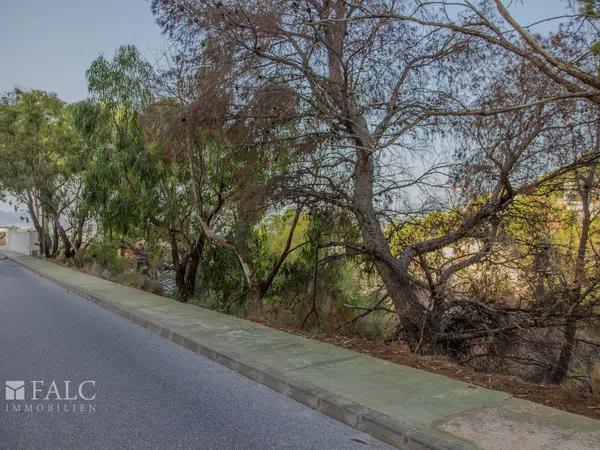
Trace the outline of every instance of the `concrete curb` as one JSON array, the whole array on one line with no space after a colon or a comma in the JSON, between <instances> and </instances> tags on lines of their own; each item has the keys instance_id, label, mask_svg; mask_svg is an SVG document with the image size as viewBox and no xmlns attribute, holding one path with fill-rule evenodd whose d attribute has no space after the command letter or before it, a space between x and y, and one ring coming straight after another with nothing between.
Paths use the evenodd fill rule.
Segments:
<instances>
[{"instance_id":1,"label":"concrete curb","mask_svg":"<svg viewBox=\"0 0 600 450\"><path fill-rule=\"evenodd\" d=\"M348 400L342 397L301 381L232 352L216 348L210 348L144 316L143 313L133 312L110 300L49 276L15 258L5 254L7 258L35 273L41 277L61 286L66 289L93 302L99 306L139 325L162 337L216 362L250 379L360 431L364 432L398 448L413 450L463 450L467 447L442 439L435 434L396 420L388 416Z\"/></svg>"}]
</instances>

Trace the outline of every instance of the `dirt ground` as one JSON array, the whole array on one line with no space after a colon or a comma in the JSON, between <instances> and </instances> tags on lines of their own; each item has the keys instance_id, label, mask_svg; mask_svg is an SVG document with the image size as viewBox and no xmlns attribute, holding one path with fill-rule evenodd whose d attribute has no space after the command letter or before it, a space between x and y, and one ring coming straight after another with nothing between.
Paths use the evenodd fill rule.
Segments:
<instances>
[{"instance_id":1,"label":"dirt ground","mask_svg":"<svg viewBox=\"0 0 600 450\"><path fill-rule=\"evenodd\" d=\"M313 335L294 328L274 326L261 321L262 324L288 332L328 343L396 363L424 370L491 389L505 392L511 394L515 397L596 419L600 419L600 403L590 395L562 385L546 385L529 383L517 377L490 374L477 372L459 365L443 357L416 355L410 352L407 346L401 343L390 343L359 338L352 338L340 335Z\"/></svg>"}]
</instances>

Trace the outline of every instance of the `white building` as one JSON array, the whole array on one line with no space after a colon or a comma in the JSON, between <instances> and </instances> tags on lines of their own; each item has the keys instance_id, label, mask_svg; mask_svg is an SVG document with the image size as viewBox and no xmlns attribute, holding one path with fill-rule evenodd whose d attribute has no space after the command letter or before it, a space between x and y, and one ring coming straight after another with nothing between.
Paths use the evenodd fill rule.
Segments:
<instances>
[{"instance_id":1,"label":"white building","mask_svg":"<svg viewBox=\"0 0 600 450\"><path fill-rule=\"evenodd\" d=\"M40 249L37 232L34 230L27 229L14 226L6 227L0 226L0 250L7 250L31 256L35 256L39 255Z\"/></svg>"}]
</instances>

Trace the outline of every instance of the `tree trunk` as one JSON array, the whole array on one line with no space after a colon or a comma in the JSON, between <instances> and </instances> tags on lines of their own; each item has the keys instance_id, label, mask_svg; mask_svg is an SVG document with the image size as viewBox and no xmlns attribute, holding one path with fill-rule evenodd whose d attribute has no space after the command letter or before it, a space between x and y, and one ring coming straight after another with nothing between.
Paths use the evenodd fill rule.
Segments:
<instances>
[{"instance_id":1,"label":"tree trunk","mask_svg":"<svg viewBox=\"0 0 600 450\"><path fill-rule=\"evenodd\" d=\"M568 297L567 312L568 316L566 319L563 333L564 339L555 369L552 375L552 382L557 383L561 383L567 378L571 362L575 347L575 342L577 330L577 319L573 318L579 311L582 300L582 284L586 274L586 258L588 247L592 217L590 208L592 199L592 189L596 174L596 166L593 166L583 179L579 177L578 181L579 187L578 191L582 204L582 220L581 229L573 274L573 284Z\"/></svg>"},{"instance_id":2,"label":"tree trunk","mask_svg":"<svg viewBox=\"0 0 600 450\"><path fill-rule=\"evenodd\" d=\"M187 269L184 274L182 290L181 288L180 293L180 297L183 299L181 300L186 302L195 294L196 288L196 281L198 268L199 266L201 253L197 249L193 249L189 257L186 265Z\"/></svg>"},{"instance_id":3,"label":"tree trunk","mask_svg":"<svg viewBox=\"0 0 600 450\"><path fill-rule=\"evenodd\" d=\"M59 235L58 230L56 226L53 227L52 248L51 253L51 257L54 258L58 255L59 249Z\"/></svg>"},{"instance_id":4,"label":"tree trunk","mask_svg":"<svg viewBox=\"0 0 600 450\"><path fill-rule=\"evenodd\" d=\"M291 251L291 246L297 225L301 215L303 207L299 206L297 208L291 224L285 246L277 261L272 268L268 276L263 280L259 282L258 295L258 302L262 304L262 301L268 292L281 268Z\"/></svg>"},{"instance_id":5,"label":"tree trunk","mask_svg":"<svg viewBox=\"0 0 600 450\"><path fill-rule=\"evenodd\" d=\"M60 223L59 219L55 217L55 226L63 242L64 255L66 259L74 257L73 247L69 238L64 228Z\"/></svg>"},{"instance_id":6,"label":"tree trunk","mask_svg":"<svg viewBox=\"0 0 600 450\"><path fill-rule=\"evenodd\" d=\"M357 153L357 160L354 171L355 181L354 204L357 208L357 217L364 245L368 253L373 256L375 265L399 316L399 337L404 338L413 350L419 346L422 350L428 346L421 344L421 327L423 326L426 312L425 308L418 298L408 274L408 268L403 266L393 255L388 242L382 230L373 205L373 183L374 167L372 155L367 151L360 149ZM429 333L428 337L433 341L433 333Z\"/></svg>"},{"instance_id":7,"label":"tree trunk","mask_svg":"<svg viewBox=\"0 0 600 450\"><path fill-rule=\"evenodd\" d=\"M30 192L27 192L27 202L28 211L32 220L35 229L38 235L38 239L40 250L40 256L44 255L44 231L39 219L39 211L33 196Z\"/></svg>"},{"instance_id":8,"label":"tree trunk","mask_svg":"<svg viewBox=\"0 0 600 450\"><path fill-rule=\"evenodd\" d=\"M564 331L564 338L565 340L562 346L557 363L551 377L551 383L561 383L567 378L571 361L575 346L575 342L577 327L577 322L573 319L567 319Z\"/></svg>"},{"instance_id":9,"label":"tree trunk","mask_svg":"<svg viewBox=\"0 0 600 450\"><path fill-rule=\"evenodd\" d=\"M193 248L188 251L182 258L180 255L179 248L175 233L171 231L170 235L171 241L171 252L172 260L175 272L175 281L177 292L177 298L182 302L187 302L190 297L194 295L196 288L196 281L198 269L205 242L204 236L200 237L195 243Z\"/></svg>"},{"instance_id":10,"label":"tree trunk","mask_svg":"<svg viewBox=\"0 0 600 450\"><path fill-rule=\"evenodd\" d=\"M424 322L425 308L420 302L408 275L408 263L402 264L393 256L388 242L382 230L374 205L374 165L373 156L376 143L365 118L357 105L356 98L351 94L352 88L348 86L342 59L344 40L347 31L345 20L331 22L324 37L328 46L328 69L329 81L327 88L345 118L344 126L354 141L356 152L356 160L354 168L354 178L353 209L358 222L366 251L373 259L379 274L394 305L399 316L401 336L405 338L412 350L419 345L420 330ZM338 1L335 6L336 17L342 18L345 14L346 2Z\"/></svg>"},{"instance_id":11,"label":"tree trunk","mask_svg":"<svg viewBox=\"0 0 600 450\"><path fill-rule=\"evenodd\" d=\"M175 231L170 231L170 238L171 256L175 274L175 281L177 292L177 298L183 302L187 302L187 299L185 286L185 282L187 266L187 255L184 255L182 259L180 256L179 248Z\"/></svg>"},{"instance_id":12,"label":"tree trunk","mask_svg":"<svg viewBox=\"0 0 600 450\"><path fill-rule=\"evenodd\" d=\"M187 302L187 298L185 294L186 291L185 286L185 276L187 265L185 261L178 263L178 267L175 271L175 281L177 292L177 299L183 302Z\"/></svg>"},{"instance_id":13,"label":"tree trunk","mask_svg":"<svg viewBox=\"0 0 600 450\"><path fill-rule=\"evenodd\" d=\"M76 231L73 245L75 252L79 251L83 243L83 236L86 218L85 220L85 217L80 217L77 223L77 227Z\"/></svg>"}]
</instances>

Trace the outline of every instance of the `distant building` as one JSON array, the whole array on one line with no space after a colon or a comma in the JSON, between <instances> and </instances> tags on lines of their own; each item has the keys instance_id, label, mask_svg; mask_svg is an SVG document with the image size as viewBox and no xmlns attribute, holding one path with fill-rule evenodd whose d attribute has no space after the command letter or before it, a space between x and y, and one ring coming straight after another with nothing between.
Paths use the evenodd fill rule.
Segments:
<instances>
[{"instance_id":1,"label":"distant building","mask_svg":"<svg viewBox=\"0 0 600 450\"><path fill-rule=\"evenodd\" d=\"M0 250L7 250L31 256L38 256L40 252L40 246L38 240L38 233L34 230L13 226L0 226Z\"/></svg>"},{"instance_id":2,"label":"distant building","mask_svg":"<svg viewBox=\"0 0 600 450\"><path fill-rule=\"evenodd\" d=\"M564 207L568 210L577 212L581 213L583 209L583 204L580 193L575 182L571 181L568 181L563 184L563 193L562 198L559 199L558 204ZM594 192L591 201L591 208L595 208L599 200L597 192Z\"/></svg>"}]
</instances>

